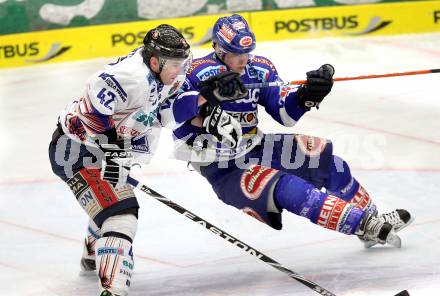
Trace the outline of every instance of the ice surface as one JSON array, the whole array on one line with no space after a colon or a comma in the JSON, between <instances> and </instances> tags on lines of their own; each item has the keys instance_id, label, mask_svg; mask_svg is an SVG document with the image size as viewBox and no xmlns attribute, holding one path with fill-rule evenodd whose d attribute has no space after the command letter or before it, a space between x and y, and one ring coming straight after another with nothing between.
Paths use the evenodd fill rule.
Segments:
<instances>
[{"instance_id":1,"label":"ice surface","mask_svg":"<svg viewBox=\"0 0 440 296\"><path fill-rule=\"evenodd\" d=\"M414 224L401 232L403 243L402 250L384 246L365 250L357 239L323 229L289 213L284 214L284 229L278 232L218 201L205 180L194 172L188 171L185 163L168 159L172 142L169 130L163 133L158 154L150 166L137 170L137 176L149 186L295 271L339 295L362 296L391 296L406 288L414 296L440 295L440 198L440 121L439 74L336 83L332 92L317 111L310 112L293 128L282 127L261 111L261 126L265 132L293 132L325 137L333 140L336 153L350 162L354 174L368 190L381 211L403 208L410 210L416 218ZM47 154L47 148L59 111L72 99L81 93L86 78L106 63L108 58L70 63L55 64L0 71L0 130L2 139L0 147L0 279L1 295L8 296L98 295L97 278L78 276L82 245L87 219L66 185L52 175ZM138 233L134 243L135 271L130 295L319 295L308 288L224 241L142 193L137 192L141 208ZM275 63L282 78L286 80L304 79L305 72L326 63L334 64L337 77L440 68L440 33L381 38L329 39L259 43L255 53L269 57ZM193 49L196 57L206 54L206 50Z\"/></svg>"}]
</instances>

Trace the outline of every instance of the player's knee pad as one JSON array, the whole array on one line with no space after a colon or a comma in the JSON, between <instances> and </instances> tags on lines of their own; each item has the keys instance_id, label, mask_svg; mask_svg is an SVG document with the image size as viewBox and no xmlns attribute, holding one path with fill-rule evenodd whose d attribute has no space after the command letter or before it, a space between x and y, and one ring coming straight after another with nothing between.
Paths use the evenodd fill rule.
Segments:
<instances>
[{"instance_id":1,"label":"player's knee pad","mask_svg":"<svg viewBox=\"0 0 440 296\"><path fill-rule=\"evenodd\" d=\"M137 218L132 214L123 214L110 217L105 220L101 228L104 237L97 240L96 245L96 258L97 272L100 280L101 290L106 289L117 295L127 295L131 283L131 279L134 266L132 247L132 242L135 236L137 228Z\"/></svg>"},{"instance_id":2,"label":"player's knee pad","mask_svg":"<svg viewBox=\"0 0 440 296\"><path fill-rule=\"evenodd\" d=\"M135 215L131 214L121 214L119 215L111 216L104 221L101 228L102 236L105 237L117 237L125 239L132 242L135 236L137 229L137 219Z\"/></svg>"}]
</instances>

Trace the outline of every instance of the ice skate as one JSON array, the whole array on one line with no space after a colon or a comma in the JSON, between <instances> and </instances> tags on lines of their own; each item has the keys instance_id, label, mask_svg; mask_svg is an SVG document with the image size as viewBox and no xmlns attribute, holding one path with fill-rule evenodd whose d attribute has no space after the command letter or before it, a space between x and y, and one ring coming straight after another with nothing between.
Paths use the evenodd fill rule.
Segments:
<instances>
[{"instance_id":1,"label":"ice skate","mask_svg":"<svg viewBox=\"0 0 440 296\"><path fill-rule=\"evenodd\" d=\"M409 212L403 209L396 209L394 211L380 215L377 218L392 225L393 229L394 232L398 232L412 223L414 219ZM368 240L360 236L361 237L359 237L364 244L364 248L369 248L377 244L377 242L373 240ZM401 243L396 246L397 247L401 248Z\"/></svg>"},{"instance_id":2,"label":"ice skate","mask_svg":"<svg viewBox=\"0 0 440 296\"><path fill-rule=\"evenodd\" d=\"M80 275L83 276L91 276L96 274L95 252L91 244L89 244L86 238L84 241L84 247L82 257L80 261L80 269L81 267Z\"/></svg>"},{"instance_id":3,"label":"ice skate","mask_svg":"<svg viewBox=\"0 0 440 296\"><path fill-rule=\"evenodd\" d=\"M401 244L400 237L395 234L393 229L393 225L385 221L381 216L377 217L371 215L367 215L363 220L358 230L355 232L359 237L362 241L369 242L379 243L384 245L387 243L399 248L400 248Z\"/></svg>"},{"instance_id":4,"label":"ice skate","mask_svg":"<svg viewBox=\"0 0 440 296\"><path fill-rule=\"evenodd\" d=\"M114 294L107 290L103 290L100 295L101 296L119 296L115 294Z\"/></svg>"}]
</instances>

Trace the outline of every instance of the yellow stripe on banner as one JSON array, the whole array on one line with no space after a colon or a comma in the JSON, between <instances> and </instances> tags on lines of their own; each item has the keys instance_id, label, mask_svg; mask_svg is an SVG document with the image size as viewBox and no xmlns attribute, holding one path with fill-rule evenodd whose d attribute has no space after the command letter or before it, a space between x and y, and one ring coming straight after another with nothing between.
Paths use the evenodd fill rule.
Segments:
<instances>
[{"instance_id":1,"label":"yellow stripe on banner","mask_svg":"<svg viewBox=\"0 0 440 296\"><path fill-rule=\"evenodd\" d=\"M415 2L404 2L366 5L340 6L300 9L295 9L259 12L255 12L251 14L252 27L259 40L274 40L298 38L317 38L334 36L343 37L374 35L389 35L407 33L420 33L440 31L440 1L429 1Z\"/></svg>"},{"instance_id":2,"label":"yellow stripe on banner","mask_svg":"<svg viewBox=\"0 0 440 296\"><path fill-rule=\"evenodd\" d=\"M159 25L165 23L172 25L179 29L190 43L197 45L211 44L211 33L213 24L221 15L211 15L182 18L156 20L93 26L36 32L0 36L0 68L9 67L26 66L36 64L87 59L101 57L110 57L126 55L133 49L141 45L146 32ZM248 13L244 13L244 17L248 18Z\"/></svg>"},{"instance_id":3,"label":"yellow stripe on banner","mask_svg":"<svg viewBox=\"0 0 440 296\"><path fill-rule=\"evenodd\" d=\"M386 35L410 33L440 32L440 1L413 1L380 4L339 6L268 11L248 12L240 14L248 20L256 35L257 41L299 38L317 38L335 36L352 36ZM103 25L0 36L0 68L32 65L36 64L69 61L103 57L110 57L126 55L130 50L140 45L147 31L162 23L168 23L178 28L192 45L206 45L211 43L211 33L213 24L221 15L211 15L180 18Z\"/></svg>"}]
</instances>

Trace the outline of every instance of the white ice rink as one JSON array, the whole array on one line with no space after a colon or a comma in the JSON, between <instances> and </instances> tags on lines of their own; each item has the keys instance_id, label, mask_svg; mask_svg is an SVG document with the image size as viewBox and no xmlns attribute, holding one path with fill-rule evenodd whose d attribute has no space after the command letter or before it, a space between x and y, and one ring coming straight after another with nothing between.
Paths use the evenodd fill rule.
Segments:
<instances>
[{"instance_id":1,"label":"white ice rink","mask_svg":"<svg viewBox=\"0 0 440 296\"><path fill-rule=\"evenodd\" d=\"M320 109L310 112L293 128L283 128L262 112L261 128L267 132L281 131L326 137L333 140L336 152L350 163L355 176L368 190L381 211L403 208L410 210L417 220L401 233L403 248L380 247L365 250L356 238L325 230L293 214L284 213L284 230L275 231L242 213L218 201L205 180L194 172L188 171L185 163L169 159L171 136L169 131L163 131L158 154L152 164L136 172L140 179L154 189L295 271L314 281L338 295L363 296L391 296L406 288L413 296L440 295L440 74L336 83L331 94L325 99ZM0 71L0 165L0 295L5 296L41 296L98 295L97 278L79 276L79 263L87 219L69 189L51 171L47 153L47 147L60 110L81 92L86 78L110 60L97 60L47 65ZM141 192L136 193L141 206L139 229L134 244L135 272L130 295L184 295L203 296L238 295L319 295L313 291L221 239ZM317 68L324 63L332 63L336 69L335 77L440 68L440 34L405 36L259 43L255 53L267 56L275 63L282 78L286 80L304 79L306 71ZM194 56L200 57L206 50L194 49Z\"/></svg>"}]
</instances>

